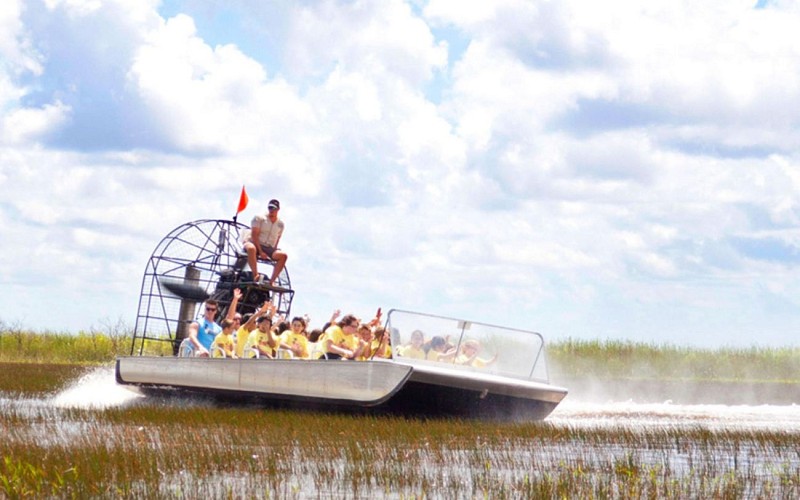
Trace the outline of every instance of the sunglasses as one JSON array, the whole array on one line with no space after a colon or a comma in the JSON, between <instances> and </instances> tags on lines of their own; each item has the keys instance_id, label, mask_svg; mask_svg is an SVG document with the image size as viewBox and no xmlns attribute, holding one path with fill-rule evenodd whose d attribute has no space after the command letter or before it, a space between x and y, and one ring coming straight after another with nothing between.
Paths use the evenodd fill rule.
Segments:
<instances>
[{"instance_id":1,"label":"sunglasses","mask_svg":"<svg viewBox=\"0 0 800 500\"><path fill-rule=\"evenodd\" d=\"M205 310L210 312L214 312L218 309L211 307L206 307Z\"/></svg>"}]
</instances>

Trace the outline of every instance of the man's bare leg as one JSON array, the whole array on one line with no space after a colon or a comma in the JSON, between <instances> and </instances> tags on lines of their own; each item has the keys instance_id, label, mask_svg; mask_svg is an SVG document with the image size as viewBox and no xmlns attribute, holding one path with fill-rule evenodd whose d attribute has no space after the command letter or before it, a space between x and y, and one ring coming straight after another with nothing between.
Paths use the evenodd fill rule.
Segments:
<instances>
[{"instance_id":1,"label":"man's bare leg","mask_svg":"<svg viewBox=\"0 0 800 500\"><path fill-rule=\"evenodd\" d=\"M257 268L257 250L255 246L252 242L247 242L244 244L244 248L247 254L248 260L249 265L253 274L253 281L258 281L259 276Z\"/></svg>"},{"instance_id":2,"label":"man's bare leg","mask_svg":"<svg viewBox=\"0 0 800 500\"><path fill-rule=\"evenodd\" d=\"M279 250L275 250L272 255L272 259L275 262L273 271L272 276L269 283L271 287L285 266L287 258L287 254Z\"/></svg>"}]
</instances>

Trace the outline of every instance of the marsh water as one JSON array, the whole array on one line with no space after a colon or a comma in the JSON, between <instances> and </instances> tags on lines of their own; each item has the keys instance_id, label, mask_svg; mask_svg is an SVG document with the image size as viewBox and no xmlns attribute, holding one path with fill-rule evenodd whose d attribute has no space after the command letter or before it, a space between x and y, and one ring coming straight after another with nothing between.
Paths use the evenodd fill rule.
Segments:
<instances>
[{"instance_id":1,"label":"marsh water","mask_svg":"<svg viewBox=\"0 0 800 500\"><path fill-rule=\"evenodd\" d=\"M629 463L641 468L642 464L662 474L682 476L704 471L700 477L714 477L741 472L753 483L748 488L766 479L780 482L800 480L800 450L795 446L800 429L800 405L769 405L675 404L670 401L642 402L633 397L627 400L583 401L567 397L542 424L568 437L551 442L538 436L527 439L523 436L506 443L476 440L480 445L480 459L492 467L492 475L500 481L521 482L521 475L570 469L603 471L609 469L616 475ZM114 446L113 424L99 419L86 418L86 412L72 410L99 410L142 406L154 408L214 406L212 402L203 399L157 398L145 396L115 383L113 368L98 368L92 370L67 387L50 396L39 398L21 398L0 394L0 414L13 417L18 423L15 439L46 445L66 445L89 434L101 440L107 431L109 445ZM483 466L475 458L475 449L453 449L444 476L479 478ZM295 481L310 488L306 493L320 493L310 477L298 472ZM348 469L347 459L341 456L327 465ZM423 465L434 460L433 456L426 458L424 445L420 461Z\"/></svg>"},{"instance_id":2,"label":"marsh water","mask_svg":"<svg viewBox=\"0 0 800 500\"><path fill-rule=\"evenodd\" d=\"M729 430L733 429L796 432L800 433L800 405L793 404L785 405L758 404L754 405L692 404L675 404L669 400L658 403L637 401L636 396L623 401L588 402L572 399L568 396L545 421L551 425L587 428L624 426L634 428L685 427ZM132 389L115 384L113 368L97 368L86 374L74 383L48 398L20 400L15 404L39 408L62 408L99 409L150 404L148 397ZM180 399L173 402L182 405L207 405L212 403L201 399ZM151 403L164 404L164 399L153 399ZM10 404L10 400L5 399L4 404Z\"/></svg>"}]
</instances>

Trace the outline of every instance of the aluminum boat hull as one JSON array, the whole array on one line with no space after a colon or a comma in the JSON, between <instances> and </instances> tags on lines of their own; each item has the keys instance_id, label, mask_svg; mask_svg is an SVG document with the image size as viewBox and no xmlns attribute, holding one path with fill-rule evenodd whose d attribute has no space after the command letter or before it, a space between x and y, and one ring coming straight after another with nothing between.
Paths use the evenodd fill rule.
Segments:
<instances>
[{"instance_id":1,"label":"aluminum boat hull","mask_svg":"<svg viewBox=\"0 0 800 500\"><path fill-rule=\"evenodd\" d=\"M118 383L142 387L146 390L179 390L210 395L233 401L261 401L267 403L291 403L292 407L307 406L314 409L370 408L380 411L434 415L470 416L517 420L536 420L545 418L567 394L566 389L544 383L433 366L415 366L392 360L357 361L323 360L255 360L133 356L116 358L116 378Z\"/></svg>"}]
</instances>

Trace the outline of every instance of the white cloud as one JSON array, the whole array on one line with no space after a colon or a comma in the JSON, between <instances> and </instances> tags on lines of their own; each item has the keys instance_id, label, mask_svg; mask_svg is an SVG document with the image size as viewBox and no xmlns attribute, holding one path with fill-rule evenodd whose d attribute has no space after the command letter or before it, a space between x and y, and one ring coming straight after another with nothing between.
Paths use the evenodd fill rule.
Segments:
<instances>
[{"instance_id":1,"label":"white cloud","mask_svg":"<svg viewBox=\"0 0 800 500\"><path fill-rule=\"evenodd\" d=\"M88 17L96 14L104 9L108 9L117 12L116 20L122 24L129 22L139 23L146 21L151 20L157 7L162 3L162 0L44 0L44 3L49 10L62 10L72 17Z\"/></svg>"},{"instance_id":2,"label":"white cloud","mask_svg":"<svg viewBox=\"0 0 800 500\"><path fill-rule=\"evenodd\" d=\"M312 107L299 96L296 89L280 78L270 80L262 66L232 45L210 47L198 36L192 19L181 14L164 22L146 36L146 42L138 49L128 77L163 135L180 152L220 155L231 155L239 160L219 160L222 165L230 164L208 175L224 178L232 168L239 172L239 180L255 179L255 186L268 182L267 173L288 177L293 187L315 193L320 189L320 149L327 139L319 133L316 114Z\"/></svg>"},{"instance_id":3,"label":"white cloud","mask_svg":"<svg viewBox=\"0 0 800 500\"><path fill-rule=\"evenodd\" d=\"M6 0L0 7L0 54L2 62L0 66L0 72L8 72L13 75L22 72L30 72L37 75L41 73L41 67L38 54L32 48L21 17L25 7L21 0Z\"/></svg>"},{"instance_id":4,"label":"white cloud","mask_svg":"<svg viewBox=\"0 0 800 500\"><path fill-rule=\"evenodd\" d=\"M446 45L436 42L429 28L422 19L414 16L408 4L398 0L392 0L380 3L368 2L340 2L328 0L301 8L293 18L288 41L287 66L297 75L324 75L337 66L345 70L370 74L376 79L399 78L410 85L420 85L432 78L434 71L446 65Z\"/></svg>"},{"instance_id":5,"label":"white cloud","mask_svg":"<svg viewBox=\"0 0 800 500\"><path fill-rule=\"evenodd\" d=\"M799 12L795 6L773 2L759 11L742 2L681 3L499 2L430 1L419 12L401 1L356 3L328 1L297 6L259 4L253 17L272 20L261 31L227 26L213 33L218 6L202 5L203 18L158 15L158 2L50 0L45 4L6 3L0 12L0 127L0 187L3 191L1 237L9 246L0 258L5 304L24 297L16 315L41 326L35 296L70 296L75 311L57 310L77 328L100 316L98 309L131 317L145 260L163 235L186 220L232 216L242 183L247 185L252 205L238 219L247 222L273 196L281 198L298 311L323 319L337 306L367 316L379 305L411 308L545 330L545 334L593 337L615 334L660 340L665 332L683 332L688 341L715 330L748 342L746 324L774 331L770 342L780 343L797 319L785 303L796 303L800 176L797 149L798 54L792 38Z\"/></svg>"},{"instance_id":6,"label":"white cloud","mask_svg":"<svg viewBox=\"0 0 800 500\"><path fill-rule=\"evenodd\" d=\"M30 93L30 89L19 81L24 78L40 76L42 72L41 57L31 46L29 35L22 21L24 6L19 0L9 0L0 7L0 112L0 144L25 144L35 140L57 127L65 120L68 109L58 101L38 107L25 107L21 101Z\"/></svg>"},{"instance_id":7,"label":"white cloud","mask_svg":"<svg viewBox=\"0 0 800 500\"><path fill-rule=\"evenodd\" d=\"M253 147L254 137L245 128L253 125L249 106L255 102L259 87L265 83L265 75L261 67L232 46L221 46L213 49L197 37L193 21L188 17L180 15L167 21L147 37L147 42L139 48L131 68L130 77L166 134L170 135L178 146L187 150L206 149L225 151L240 151Z\"/></svg>"},{"instance_id":8,"label":"white cloud","mask_svg":"<svg viewBox=\"0 0 800 500\"><path fill-rule=\"evenodd\" d=\"M68 119L70 108L59 102L46 105L39 109L25 108L16 109L4 116L0 125L0 137L5 144L24 144L32 142L58 128Z\"/></svg>"}]
</instances>

